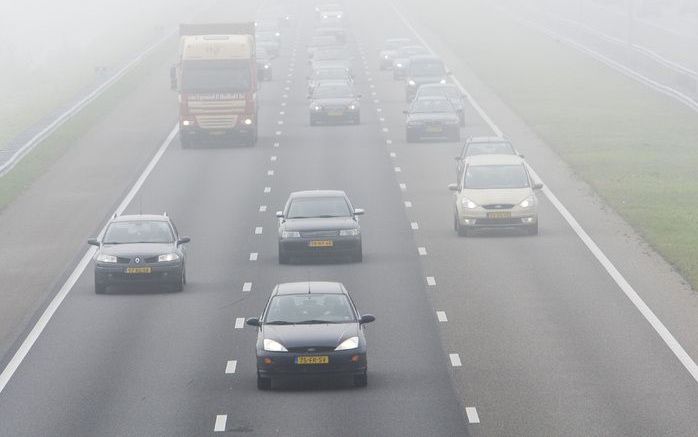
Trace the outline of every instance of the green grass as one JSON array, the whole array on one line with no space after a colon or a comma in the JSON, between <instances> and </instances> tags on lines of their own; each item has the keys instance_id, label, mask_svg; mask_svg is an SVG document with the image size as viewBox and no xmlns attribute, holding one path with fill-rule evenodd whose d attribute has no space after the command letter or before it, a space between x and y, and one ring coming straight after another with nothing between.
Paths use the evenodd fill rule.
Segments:
<instances>
[{"instance_id":1,"label":"green grass","mask_svg":"<svg viewBox=\"0 0 698 437\"><path fill-rule=\"evenodd\" d=\"M140 82L156 67L163 64L171 56L175 49L177 41L173 38L150 54L144 61L132 69L100 96L89 104L75 116L60 127L22 159L12 170L0 179L0 211L10 203L54 162L68 150L70 146L94 125L98 121L110 113L124 96L136 89Z\"/></svg>"},{"instance_id":2,"label":"green grass","mask_svg":"<svg viewBox=\"0 0 698 437\"><path fill-rule=\"evenodd\" d=\"M585 180L690 282L698 290L698 114L678 103L657 93L578 52L499 14L479 0L435 0L430 8L420 8L419 13L423 22L450 43L453 50L468 61L469 66ZM420 5L416 0L407 0L409 6Z\"/></svg>"}]
</instances>

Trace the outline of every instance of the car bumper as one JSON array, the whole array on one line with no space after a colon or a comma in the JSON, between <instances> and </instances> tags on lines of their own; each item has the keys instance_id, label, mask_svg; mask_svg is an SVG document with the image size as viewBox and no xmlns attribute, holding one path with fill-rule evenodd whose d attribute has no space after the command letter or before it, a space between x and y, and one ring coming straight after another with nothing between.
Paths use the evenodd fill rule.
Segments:
<instances>
[{"instance_id":1,"label":"car bumper","mask_svg":"<svg viewBox=\"0 0 698 437\"><path fill-rule=\"evenodd\" d=\"M475 213L459 214L459 222L461 226L471 229L478 228L510 228L531 226L537 224L538 220L538 216L536 212L528 211L519 211L521 212L512 211L510 217L500 218L488 218L486 211Z\"/></svg>"},{"instance_id":2,"label":"car bumper","mask_svg":"<svg viewBox=\"0 0 698 437\"><path fill-rule=\"evenodd\" d=\"M306 256L310 257L315 256L320 257L324 256L343 255L350 255L355 253L362 248L361 237L331 237L323 240L332 241L332 246L326 247L310 247L311 242L320 240L320 238L303 238L283 239L279 241L279 251L288 256Z\"/></svg>"},{"instance_id":3,"label":"car bumper","mask_svg":"<svg viewBox=\"0 0 698 437\"><path fill-rule=\"evenodd\" d=\"M310 111L310 117L311 121L321 123L327 124L340 123L358 120L360 116L360 111L351 111L347 110L332 114L326 111Z\"/></svg>"},{"instance_id":4,"label":"car bumper","mask_svg":"<svg viewBox=\"0 0 698 437\"><path fill-rule=\"evenodd\" d=\"M423 126L407 127L406 130L408 136L412 136L420 138L450 138L460 133L460 127L457 123L453 125L443 125L436 127Z\"/></svg>"},{"instance_id":5,"label":"car bumper","mask_svg":"<svg viewBox=\"0 0 698 437\"><path fill-rule=\"evenodd\" d=\"M208 142L224 141L233 138L249 138L254 137L256 130L256 126L254 123L250 125L243 125L225 129L207 129L198 127L186 126L180 126L180 134L189 139L196 139L200 141L210 141Z\"/></svg>"},{"instance_id":6,"label":"car bumper","mask_svg":"<svg viewBox=\"0 0 698 437\"><path fill-rule=\"evenodd\" d=\"M317 375L335 375L339 374L352 375L357 375L365 373L367 369L367 360L365 351L333 351L321 353L272 352L262 351L257 353L257 369L260 376L267 377ZM328 356L328 364L297 364L297 358L302 356Z\"/></svg>"},{"instance_id":7,"label":"car bumper","mask_svg":"<svg viewBox=\"0 0 698 437\"><path fill-rule=\"evenodd\" d=\"M182 273L183 263L172 263L174 264L158 265L148 264L137 267L149 267L152 273L126 273L127 267L135 267L132 265L118 265L112 266L96 265L94 273L95 275L95 283L106 286L113 285L146 284L176 284L180 282Z\"/></svg>"}]
</instances>

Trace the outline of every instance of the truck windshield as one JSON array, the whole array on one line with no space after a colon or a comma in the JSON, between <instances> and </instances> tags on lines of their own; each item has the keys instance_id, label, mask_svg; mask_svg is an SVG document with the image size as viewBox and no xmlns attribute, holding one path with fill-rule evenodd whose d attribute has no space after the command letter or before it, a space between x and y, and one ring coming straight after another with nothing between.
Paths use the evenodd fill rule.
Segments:
<instances>
[{"instance_id":1,"label":"truck windshield","mask_svg":"<svg viewBox=\"0 0 698 437\"><path fill-rule=\"evenodd\" d=\"M235 91L248 91L251 85L250 69L247 61L232 60L197 60L195 61L184 61L182 71L182 91L189 92Z\"/></svg>"}]
</instances>

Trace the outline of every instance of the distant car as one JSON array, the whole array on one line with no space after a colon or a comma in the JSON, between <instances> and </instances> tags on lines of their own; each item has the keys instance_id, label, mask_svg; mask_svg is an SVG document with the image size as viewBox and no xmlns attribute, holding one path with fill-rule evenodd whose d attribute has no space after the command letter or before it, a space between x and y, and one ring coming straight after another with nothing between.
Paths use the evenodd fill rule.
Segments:
<instances>
[{"instance_id":1,"label":"distant car","mask_svg":"<svg viewBox=\"0 0 698 437\"><path fill-rule=\"evenodd\" d=\"M542 184L534 184L522 158L515 155L477 155L469 158L465 163L465 168L457 183L449 185L449 189L455 192L454 201L454 228L459 236L467 236L470 231L479 228L524 228L530 236L538 233L538 214L537 201L534 191L542 188Z\"/></svg>"},{"instance_id":2,"label":"distant car","mask_svg":"<svg viewBox=\"0 0 698 437\"><path fill-rule=\"evenodd\" d=\"M445 96L449 100L459 116L461 127L465 126L465 115L466 97L456 85L451 83L443 84L439 83L429 84L420 86L414 99L425 97Z\"/></svg>"},{"instance_id":3,"label":"distant car","mask_svg":"<svg viewBox=\"0 0 698 437\"><path fill-rule=\"evenodd\" d=\"M342 67L330 67L326 68L320 68L313 70L308 78L308 93L312 94L317 85L321 82L326 81L343 81L347 83L351 86L353 83L353 78L347 69Z\"/></svg>"},{"instance_id":4,"label":"distant car","mask_svg":"<svg viewBox=\"0 0 698 437\"><path fill-rule=\"evenodd\" d=\"M315 36L320 36L324 37L328 36L334 38L338 44L344 44L346 41L346 31L341 27L320 27L315 30Z\"/></svg>"},{"instance_id":5,"label":"distant car","mask_svg":"<svg viewBox=\"0 0 698 437\"><path fill-rule=\"evenodd\" d=\"M416 45L408 45L410 46L405 46L398 49L394 58L392 68L394 80L402 80L405 78L410 59L412 56L421 55L425 55L430 52L422 46Z\"/></svg>"},{"instance_id":6,"label":"distant car","mask_svg":"<svg viewBox=\"0 0 698 437\"><path fill-rule=\"evenodd\" d=\"M384 71L393 67L393 60L395 57L399 48L409 45L412 41L408 38L391 38L386 40L385 40L383 48L379 54L379 68Z\"/></svg>"},{"instance_id":7,"label":"distant car","mask_svg":"<svg viewBox=\"0 0 698 437\"><path fill-rule=\"evenodd\" d=\"M186 282L186 259L184 245L190 241L189 237L180 237L172 220L165 215L123 215L112 218L107 225L102 239L89 239L88 244L96 246L97 250L94 259L94 287L97 294L104 294L110 286L147 285L165 285L177 291L182 290Z\"/></svg>"},{"instance_id":8,"label":"distant car","mask_svg":"<svg viewBox=\"0 0 698 437\"><path fill-rule=\"evenodd\" d=\"M407 142L415 142L425 137L434 138L444 138L450 141L460 141L460 120L456 111L448 99L442 96L437 96L433 97L424 97L419 99L415 99L406 112L406 138Z\"/></svg>"},{"instance_id":9,"label":"distant car","mask_svg":"<svg viewBox=\"0 0 698 437\"><path fill-rule=\"evenodd\" d=\"M255 33L259 35L260 34L270 35L280 46L282 41L282 35L279 27L279 23L277 19L260 19L255 22Z\"/></svg>"},{"instance_id":10,"label":"distant car","mask_svg":"<svg viewBox=\"0 0 698 437\"><path fill-rule=\"evenodd\" d=\"M414 98L420 86L427 84L435 83L446 84L450 74L447 70L442 60L438 56L432 55L418 55L410 58L409 66L407 68L405 93L406 91L406 101L411 102Z\"/></svg>"},{"instance_id":11,"label":"distant car","mask_svg":"<svg viewBox=\"0 0 698 437\"><path fill-rule=\"evenodd\" d=\"M257 386L259 390L271 390L273 378L297 378L310 375L339 376L353 377L353 385L364 388L367 384L367 349L363 326L376 320L372 314L360 314L343 284L335 282L297 282L278 284L273 290L260 318L249 318L246 324L257 328L256 356L257 368Z\"/></svg>"},{"instance_id":12,"label":"distant car","mask_svg":"<svg viewBox=\"0 0 698 437\"><path fill-rule=\"evenodd\" d=\"M341 66L345 68L350 72L352 71L352 67L351 63L352 59L351 55L345 47L328 47L326 48L319 48L315 50L311 63L311 68L314 69L322 68L324 66Z\"/></svg>"},{"instance_id":13,"label":"distant car","mask_svg":"<svg viewBox=\"0 0 698 437\"><path fill-rule=\"evenodd\" d=\"M280 264L288 264L293 257L315 256L324 257L333 255L340 256L348 256L355 262L361 262L363 258L361 228L357 217L365 213L362 209L354 208L344 192L335 190L317 190L313 191L302 191L291 193L284 210L276 213L280 220L279 231L278 251Z\"/></svg>"},{"instance_id":14,"label":"distant car","mask_svg":"<svg viewBox=\"0 0 698 437\"><path fill-rule=\"evenodd\" d=\"M487 155L516 155L522 158L525 157L516 150L510 140L504 137L495 136L493 137L471 137L467 138L463 146L459 155L455 157L457 164L457 177L461 174L464 166L465 160L472 156Z\"/></svg>"},{"instance_id":15,"label":"distant car","mask_svg":"<svg viewBox=\"0 0 698 437\"><path fill-rule=\"evenodd\" d=\"M257 64L257 73L259 81L271 81L273 76L273 70L271 61L268 54L265 49L261 48L257 48L256 54Z\"/></svg>"},{"instance_id":16,"label":"distant car","mask_svg":"<svg viewBox=\"0 0 698 437\"><path fill-rule=\"evenodd\" d=\"M355 94L353 88L347 81L325 81L321 82L314 88L312 94L308 96L310 100L309 111L309 117L310 125L313 126L321 123L328 124L335 124L343 122L350 122L354 124L360 124L360 109L359 98L362 96Z\"/></svg>"}]
</instances>

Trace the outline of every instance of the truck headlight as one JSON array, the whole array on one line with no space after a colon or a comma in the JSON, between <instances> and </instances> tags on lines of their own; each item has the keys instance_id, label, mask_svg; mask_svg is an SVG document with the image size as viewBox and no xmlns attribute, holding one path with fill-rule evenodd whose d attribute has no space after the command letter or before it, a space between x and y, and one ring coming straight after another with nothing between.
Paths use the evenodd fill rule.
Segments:
<instances>
[{"instance_id":1,"label":"truck headlight","mask_svg":"<svg viewBox=\"0 0 698 437\"><path fill-rule=\"evenodd\" d=\"M244 120L244 124L249 126L250 125L252 124L252 120L249 118L248 118Z\"/></svg>"},{"instance_id":2,"label":"truck headlight","mask_svg":"<svg viewBox=\"0 0 698 437\"><path fill-rule=\"evenodd\" d=\"M446 84L446 79L441 79L440 82L440 84Z\"/></svg>"}]
</instances>

